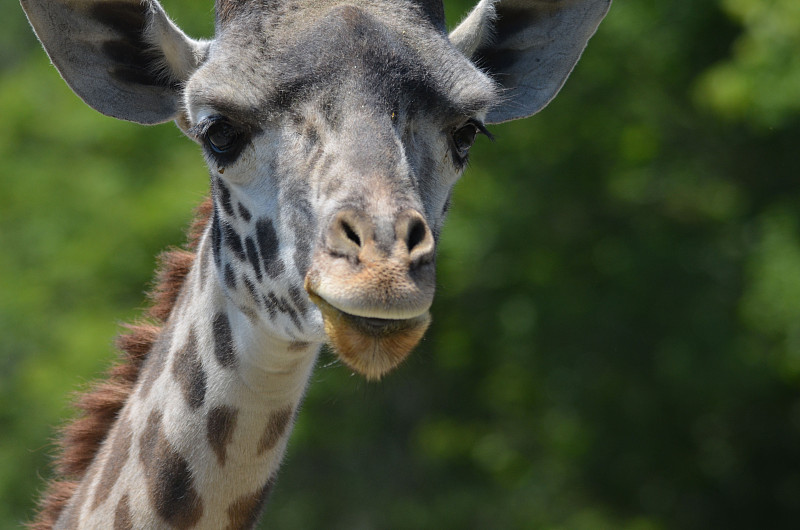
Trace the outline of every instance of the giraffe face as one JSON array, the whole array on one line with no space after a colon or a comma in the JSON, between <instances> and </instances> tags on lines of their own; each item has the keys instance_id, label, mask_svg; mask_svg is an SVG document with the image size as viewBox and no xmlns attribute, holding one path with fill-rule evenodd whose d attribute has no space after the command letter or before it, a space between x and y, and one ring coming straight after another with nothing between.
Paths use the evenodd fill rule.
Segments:
<instances>
[{"instance_id":1,"label":"giraffe face","mask_svg":"<svg viewBox=\"0 0 800 530\"><path fill-rule=\"evenodd\" d=\"M347 364L376 379L406 356L424 332L434 291L435 250L451 189L464 167L469 147L484 125L526 117L538 112L557 94L607 10L611 0L524 2L513 0L482 0L458 26L446 36L443 5L435 0L367 0L349 4L340 0L285 0L280 2L216 0L217 31L213 41L192 40L171 22L157 0L22 0L22 5L53 62L74 91L90 105L106 115L147 124L174 120L204 148L211 170L215 208L211 232L214 263L230 297L251 320L262 319L272 331L289 340L314 341L329 339Z\"/></svg>"},{"instance_id":2,"label":"giraffe face","mask_svg":"<svg viewBox=\"0 0 800 530\"><path fill-rule=\"evenodd\" d=\"M328 340L346 364L371 378L377 378L404 359L427 329L435 282L435 252L452 188L464 168L470 146L483 128L481 119L495 95L494 85L431 26L406 26L401 30L375 13L349 6L329 10L301 32L284 32L285 40L265 40L262 47L237 42L243 32L230 29L212 44L207 61L187 82L185 97L190 135L201 144L211 171L216 208L212 230L216 264L233 299L242 307L265 318L281 335L294 340Z\"/></svg>"},{"instance_id":3,"label":"giraffe face","mask_svg":"<svg viewBox=\"0 0 800 530\"><path fill-rule=\"evenodd\" d=\"M217 36L211 41L189 39L168 17L157 0L21 0L23 9L56 68L76 94L96 110L113 117L150 125L173 120L202 146L211 171L214 214L198 246L190 276L186 276L187 253L171 253L152 314L159 321L171 312L165 329L142 326L119 342L130 358L111 372L109 379L81 401L86 415L66 429L60 469L67 476L50 487L36 526L101 527L164 526L251 527L269 491L314 358L309 342L329 340L346 363L370 378L377 378L403 360L426 330L435 282L435 252L450 193L483 122L498 123L534 115L556 95L609 6L611 0L482 0L448 36L440 0L216 0ZM298 342L276 345L275 336ZM139 453L135 471L129 452ZM174 284L184 284L176 301Z\"/></svg>"}]
</instances>

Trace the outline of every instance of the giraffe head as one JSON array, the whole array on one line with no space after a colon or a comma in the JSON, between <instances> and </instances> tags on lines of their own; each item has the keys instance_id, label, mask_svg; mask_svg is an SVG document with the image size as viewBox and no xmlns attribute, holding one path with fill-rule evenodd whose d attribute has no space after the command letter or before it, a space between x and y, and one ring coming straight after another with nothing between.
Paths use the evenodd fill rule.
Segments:
<instances>
[{"instance_id":1,"label":"giraffe head","mask_svg":"<svg viewBox=\"0 0 800 530\"><path fill-rule=\"evenodd\" d=\"M609 0L555 0L548 2L483 0L449 36L445 30L441 3L416 0L350 2L298 0L279 2L217 0L216 36L207 42L190 39L172 23L156 0L21 0L26 13L58 70L77 94L95 109L113 117L149 124L172 120L202 147L211 174L214 214L208 231L215 269L229 299L253 320L262 321L274 334L288 340L329 341L345 363L370 378L377 378L404 360L425 332L434 295L436 248L453 186L466 166L469 150L478 135L488 134L485 125L532 115L546 105L559 90L606 11Z\"/></svg>"}]
</instances>

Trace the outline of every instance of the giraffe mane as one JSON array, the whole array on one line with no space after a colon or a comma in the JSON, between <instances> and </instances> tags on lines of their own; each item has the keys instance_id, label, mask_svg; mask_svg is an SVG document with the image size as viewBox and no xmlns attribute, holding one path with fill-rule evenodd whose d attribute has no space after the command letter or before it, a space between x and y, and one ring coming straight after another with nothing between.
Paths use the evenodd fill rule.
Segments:
<instances>
[{"instance_id":1,"label":"giraffe mane","mask_svg":"<svg viewBox=\"0 0 800 530\"><path fill-rule=\"evenodd\" d=\"M132 324L123 324L125 331L118 336L115 343L120 356L103 377L90 384L87 391L76 393L74 405L78 412L77 417L61 427L56 444L57 450L54 462L55 476L49 481L38 505L36 518L27 526L32 530L50 530L75 492L128 398L132 394L146 358L168 318L194 261L196 248L213 210L211 197L206 197L197 208L189 230L185 248L170 248L160 255L153 289L148 293L149 307L138 321Z\"/></svg>"}]
</instances>

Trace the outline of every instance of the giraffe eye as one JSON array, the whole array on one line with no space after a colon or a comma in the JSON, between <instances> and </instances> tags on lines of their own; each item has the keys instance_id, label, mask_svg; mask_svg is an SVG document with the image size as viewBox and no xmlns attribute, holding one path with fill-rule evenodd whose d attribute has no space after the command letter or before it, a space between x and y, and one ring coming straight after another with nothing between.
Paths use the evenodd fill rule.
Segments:
<instances>
[{"instance_id":1,"label":"giraffe eye","mask_svg":"<svg viewBox=\"0 0 800 530\"><path fill-rule=\"evenodd\" d=\"M235 127L225 120L215 120L207 129L205 135L206 142L211 150L218 154L222 154L227 153L233 149L237 144L240 137L240 133Z\"/></svg>"},{"instance_id":2,"label":"giraffe eye","mask_svg":"<svg viewBox=\"0 0 800 530\"><path fill-rule=\"evenodd\" d=\"M478 127L474 123L470 122L455 131L452 136L454 145L457 153L461 159L466 157L470 148L471 148L479 131Z\"/></svg>"}]
</instances>

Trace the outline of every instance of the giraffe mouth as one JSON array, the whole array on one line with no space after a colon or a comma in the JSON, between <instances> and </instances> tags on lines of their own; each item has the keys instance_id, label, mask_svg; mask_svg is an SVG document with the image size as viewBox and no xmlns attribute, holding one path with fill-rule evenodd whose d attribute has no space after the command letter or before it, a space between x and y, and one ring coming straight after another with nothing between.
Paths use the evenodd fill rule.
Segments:
<instances>
[{"instance_id":1,"label":"giraffe mouth","mask_svg":"<svg viewBox=\"0 0 800 530\"><path fill-rule=\"evenodd\" d=\"M344 363L370 380L377 380L400 364L410 353L419 342L430 324L431 318L428 311L410 318L390 319L361 316L348 313L334 306L316 293L306 280L306 289L312 302L319 308L322 314L326 334L330 344Z\"/></svg>"}]
</instances>

